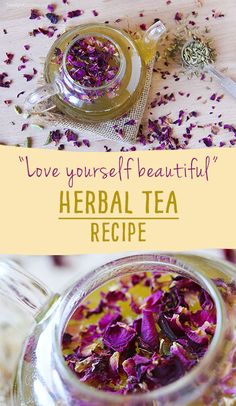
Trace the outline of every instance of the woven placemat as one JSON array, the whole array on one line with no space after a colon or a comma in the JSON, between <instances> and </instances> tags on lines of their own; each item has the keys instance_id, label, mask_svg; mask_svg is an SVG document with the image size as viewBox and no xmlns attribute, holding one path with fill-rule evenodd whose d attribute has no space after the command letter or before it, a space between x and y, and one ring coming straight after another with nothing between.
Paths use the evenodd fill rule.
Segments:
<instances>
[{"instance_id":1,"label":"woven placemat","mask_svg":"<svg viewBox=\"0 0 236 406\"><path fill-rule=\"evenodd\" d=\"M53 105L50 106L47 101L44 108L50 110L37 116L37 121L41 124L49 124L59 129L62 128L70 129L83 134L89 138L114 140L121 143L130 144L135 144L136 142L139 129L144 113L152 80L154 62L156 61L154 57L147 67L144 87L140 97L128 113L124 116L120 118L100 123L84 123L73 119L63 114ZM35 123L35 115L34 113L33 118Z\"/></svg>"}]
</instances>

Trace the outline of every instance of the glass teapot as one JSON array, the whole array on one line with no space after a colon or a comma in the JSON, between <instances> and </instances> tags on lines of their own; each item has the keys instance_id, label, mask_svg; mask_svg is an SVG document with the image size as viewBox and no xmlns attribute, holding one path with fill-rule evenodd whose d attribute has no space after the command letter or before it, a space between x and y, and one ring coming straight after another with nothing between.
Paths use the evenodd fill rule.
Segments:
<instances>
[{"instance_id":1,"label":"glass teapot","mask_svg":"<svg viewBox=\"0 0 236 406\"><path fill-rule=\"evenodd\" d=\"M26 340L19 360L12 391L12 405L17 406L105 406L160 406L171 406L234 405L236 400L236 298L235 267L226 262L188 255L167 256L150 254L128 257L116 260L98 268L78 281L62 295L54 294L44 287L38 281L34 280L15 264L2 262L0 266L0 293L12 298L34 317L34 326L30 335ZM111 394L86 385L78 379L65 363L61 345L63 333L68 321L75 310L88 295L105 283L115 280L115 278L141 272L152 272L159 269L163 272L170 272L191 278L208 291L216 306L217 322L216 331L207 353L194 368L183 377L168 385L144 394L124 395ZM224 403L226 398L230 403Z\"/></svg>"},{"instance_id":2,"label":"glass teapot","mask_svg":"<svg viewBox=\"0 0 236 406\"><path fill-rule=\"evenodd\" d=\"M56 106L61 112L70 116L75 119L89 122L106 121L123 115L132 107L139 97L144 87L148 64L156 56L157 44L158 40L165 31L165 26L159 20L147 30L143 36L137 34L135 38L123 30L104 24L91 24L81 25L62 34L53 45L46 59L44 73L46 84L40 87L28 96L25 102L25 111L39 113ZM49 99L49 104L45 103Z\"/></svg>"}]
</instances>

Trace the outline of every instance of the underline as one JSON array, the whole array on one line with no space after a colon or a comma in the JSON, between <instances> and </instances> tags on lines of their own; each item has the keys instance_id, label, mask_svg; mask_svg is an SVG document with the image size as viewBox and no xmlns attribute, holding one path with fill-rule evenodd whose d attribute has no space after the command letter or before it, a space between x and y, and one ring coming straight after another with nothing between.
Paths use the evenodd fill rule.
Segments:
<instances>
[{"instance_id":1,"label":"underline","mask_svg":"<svg viewBox=\"0 0 236 406\"><path fill-rule=\"evenodd\" d=\"M57 219L62 220L98 220L96 221L103 220L118 220L116 221L123 220L179 220L179 217L60 217Z\"/></svg>"}]
</instances>

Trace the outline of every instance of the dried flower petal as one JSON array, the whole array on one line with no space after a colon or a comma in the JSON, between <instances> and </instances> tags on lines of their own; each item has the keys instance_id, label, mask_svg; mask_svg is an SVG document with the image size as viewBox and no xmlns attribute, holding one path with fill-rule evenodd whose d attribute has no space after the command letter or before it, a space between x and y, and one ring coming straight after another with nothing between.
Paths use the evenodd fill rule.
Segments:
<instances>
[{"instance_id":1,"label":"dried flower petal","mask_svg":"<svg viewBox=\"0 0 236 406\"><path fill-rule=\"evenodd\" d=\"M6 53L7 59L3 62L9 65L10 64L11 64L14 57L14 54L10 53Z\"/></svg>"},{"instance_id":2,"label":"dried flower petal","mask_svg":"<svg viewBox=\"0 0 236 406\"><path fill-rule=\"evenodd\" d=\"M117 323L112 325L107 328L103 337L103 341L105 345L109 348L113 349L114 351L123 352L130 344L136 335L136 331L131 327L125 324L126 323L117 322Z\"/></svg>"},{"instance_id":3,"label":"dried flower petal","mask_svg":"<svg viewBox=\"0 0 236 406\"><path fill-rule=\"evenodd\" d=\"M110 364L111 368L114 373L118 373L119 366L120 354L119 352L114 352L110 359Z\"/></svg>"},{"instance_id":4,"label":"dried flower petal","mask_svg":"<svg viewBox=\"0 0 236 406\"><path fill-rule=\"evenodd\" d=\"M144 308L147 310L149 310L155 313L159 313L161 309L162 300L163 294L163 292L159 290L158 290L146 298Z\"/></svg>"},{"instance_id":5,"label":"dried flower petal","mask_svg":"<svg viewBox=\"0 0 236 406\"><path fill-rule=\"evenodd\" d=\"M9 88L12 83L12 80L8 80L6 79L8 76L8 74L4 72L2 73L0 73L0 87L7 88Z\"/></svg>"},{"instance_id":6,"label":"dried flower petal","mask_svg":"<svg viewBox=\"0 0 236 406\"><path fill-rule=\"evenodd\" d=\"M68 143L69 142L73 141L74 142L78 140L78 135L73 132L73 131L69 129L65 131L65 135L67 139Z\"/></svg>"},{"instance_id":7,"label":"dried flower petal","mask_svg":"<svg viewBox=\"0 0 236 406\"><path fill-rule=\"evenodd\" d=\"M159 339L157 330L157 326L153 313L149 310L143 310L142 314L141 335L142 342L154 352L157 348L159 344Z\"/></svg>"},{"instance_id":8,"label":"dried flower petal","mask_svg":"<svg viewBox=\"0 0 236 406\"><path fill-rule=\"evenodd\" d=\"M99 327L102 332L106 330L106 329L109 325L113 324L121 318L121 316L119 312L116 312L112 313L105 313L104 316L101 317L99 321Z\"/></svg>"},{"instance_id":9,"label":"dried flower petal","mask_svg":"<svg viewBox=\"0 0 236 406\"><path fill-rule=\"evenodd\" d=\"M69 18L73 18L81 16L83 13L84 15L84 11L82 10L78 10L80 9L68 12L67 17Z\"/></svg>"},{"instance_id":10,"label":"dried flower petal","mask_svg":"<svg viewBox=\"0 0 236 406\"><path fill-rule=\"evenodd\" d=\"M46 14L46 16L50 21L52 24L57 24L59 20L59 16L52 12L50 12Z\"/></svg>"},{"instance_id":11,"label":"dried flower petal","mask_svg":"<svg viewBox=\"0 0 236 406\"><path fill-rule=\"evenodd\" d=\"M41 16L41 12L37 9L31 9L31 14L29 18L32 19L40 19L42 15Z\"/></svg>"}]
</instances>

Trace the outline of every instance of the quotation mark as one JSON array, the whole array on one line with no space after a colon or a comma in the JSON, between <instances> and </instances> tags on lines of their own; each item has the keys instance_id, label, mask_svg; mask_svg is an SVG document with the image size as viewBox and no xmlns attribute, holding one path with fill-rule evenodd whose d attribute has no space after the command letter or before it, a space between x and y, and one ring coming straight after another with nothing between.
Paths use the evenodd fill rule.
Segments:
<instances>
[{"instance_id":1,"label":"quotation mark","mask_svg":"<svg viewBox=\"0 0 236 406\"><path fill-rule=\"evenodd\" d=\"M218 156L214 156L213 159L214 163L215 162L218 160Z\"/></svg>"},{"instance_id":2,"label":"quotation mark","mask_svg":"<svg viewBox=\"0 0 236 406\"><path fill-rule=\"evenodd\" d=\"M24 162L24 157L20 156L19 155L19 160L21 163Z\"/></svg>"}]
</instances>

